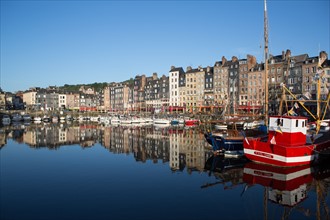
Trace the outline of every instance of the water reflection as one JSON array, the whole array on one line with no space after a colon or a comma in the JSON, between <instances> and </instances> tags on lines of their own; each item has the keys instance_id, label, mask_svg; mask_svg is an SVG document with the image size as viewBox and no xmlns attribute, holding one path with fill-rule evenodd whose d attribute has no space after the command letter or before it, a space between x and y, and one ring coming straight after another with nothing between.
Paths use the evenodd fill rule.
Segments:
<instances>
[{"instance_id":1,"label":"water reflection","mask_svg":"<svg viewBox=\"0 0 330 220\"><path fill-rule=\"evenodd\" d=\"M243 158L239 159L233 158L215 157L211 156L207 161L205 165L206 170L216 176L217 180L216 182L204 184L201 188L212 187L219 184L223 185L224 190L231 189L239 185L243 185L242 197L254 187L261 186L264 188L263 202L264 212L264 219L268 219L268 213L271 208L276 209L281 208L281 219L289 219L290 215L297 215L302 214L306 217L312 217L316 219L329 219L330 215L328 198L330 187L330 164L327 162L313 166L307 165L296 167L286 168L282 168L251 162ZM308 197L314 198L308 201Z\"/></svg>"},{"instance_id":2,"label":"water reflection","mask_svg":"<svg viewBox=\"0 0 330 220\"><path fill-rule=\"evenodd\" d=\"M269 200L278 204L292 207L303 201L307 196L307 185L313 181L313 168L309 166L302 166L290 168L280 168L264 165L252 163L248 163L244 168L244 181L251 185L259 184L263 186L267 187L267 192Z\"/></svg>"},{"instance_id":3,"label":"water reflection","mask_svg":"<svg viewBox=\"0 0 330 220\"><path fill-rule=\"evenodd\" d=\"M193 182L193 178L189 178L183 187L175 191L175 199L179 194L184 201L189 209L197 202L207 199L213 204L218 203L224 200L242 206L249 206L248 197L253 199L253 211L248 213L258 213L257 217L252 219L304 219L301 215L309 219L329 219L329 205L330 169L329 162L318 166L304 166L286 169L282 169L253 163L244 158L238 159L234 158L214 157L211 149L204 139L203 133L197 128L175 127L135 126L105 126L94 124L16 124L0 128L0 143L1 149L7 147L7 140L11 139L19 143L24 143L34 150L44 148L55 151L63 146L79 146L84 149L100 145L112 154L131 154L138 163L152 162L168 164L170 170L174 173L181 173L185 170L188 174L201 173L194 181L198 182L197 187L201 187L201 192L196 190ZM174 177L170 177L161 173L150 182L160 179L164 184L160 190L153 185L143 178L150 175L139 172L136 176L132 175L137 182L142 175L140 185L146 186L147 191L139 194L137 190L128 191L135 194L134 198L142 198L141 196L153 189L152 193L159 197L168 198L169 192L176 188L170 183L174 181ZM121 178L114 178L108 174L109 170L98 169L105 164L111 164L107 157L102 159L100 164L87 163L85 167L96 165L92 172L95 184L110 183ZM76 185L90 180L82 178L78 172L81 168L82 164L66 166L71 159L69 155L63 162L63 166L71 168L66 172L60 174L65 176L59 179L67 180L72 183L72 189L76 189ZM53 172L30 169L31 177L49 175L45 180L54 176L51 182L56 182L60 180L55 177L59 174L52 169L60 165L54 160L52 165L42 160L45 166ZM103 195L103 190L109 190L113 187L102 188L100 184L96 186L90 197L92 198ZM229 213L237 219L245 219L247 213L232 213L227 207L221 211ZM118 201L109 200L115 196L111 190L109 198L103 199L105 203L111 202L117 205ZM15 192L15 184L20 181L12 181L6 188ZM3 166L3 170L8 173L6 177L10 179L9 170L15 166ZM60 189L68 189L67 183L55 185ZM29 191L34 192L35 188L28 187L24 195L29 196ZM10 155L3 153L3 157L8 157L7 162L13 161ZM229 197L223 197L223 190L231 193ZM113 173L117 173L116 166L109 165L107 169L114 167ZM40 154L37 156L49 158L49 155ZM113 186L115 190L124 183L120 182L117 187ZM192 199L185 195L196 195ZM210 220L214 216L207 212ZM48 192L51 198L56 196ZM149 207L155 204L149 201ZM209 210L209 204L203 208ZM32 158L27 164L31 166ZM81 188L90 187L83 184ZM7 194L7 201L11 201L9 196ZM266 214L273 213L276 217ZM15 177L20 177L20 171ZM206 202L200 202L200 207ZM32 181L29 186L36 184ZM77 195L83 193L78 190ZM260 203L264 209L260 210ZM118 198L126 195L120 194ZM101 205L103 201L95 204ZM14 199L11 204L16 204ZM166 186L170 185L170 191ZM130 183L129 179L125 182ZM170 178L169 182L165 181Z\"/></svg>"},{"instance_id":4,"label":"water reflection","mask_svg":"<svg viewBox=\"0 0 330 220\"><path fill-rule=\"evenodd\" d=\"M205 170L207 170L209 174L209 175L213 175L218 179L214 182L205 184L206 185L201 186L201 188L205 188L220 184L224 186L224 189L231 189L239 185L244 184L243 179L243 169L244 165L249 161L244 157L240 158L227 158L220 156L215 156L213 155L209 158L208 158L205 164Z\"/></svg>"},{"instance_id":5,"label":"water reflection","mask_svg":"<svg viewBox=\"0 0 330 220\"><path fill-rule=\"evenodd\" d=\"M93 146L98 143L111 152L117 154L134 154L136 161L146 162L148 160L152 160L156 164L160 159L163 163L168 162L172 171L181 171L185 169L190 173L195 170L202 172L204 169L205 159L211 155L211 149L204 139L203 133L196 127L166 126L167 127L155 126L105 126L97 124L50 124L18 124L1 128L1 146L5 146L8 138L12 139L20 143L24 143L28 145L32 148L40 148L57 149L62 146L79 145L83 148L88 148Z\"/></svg>"}]
</instances>

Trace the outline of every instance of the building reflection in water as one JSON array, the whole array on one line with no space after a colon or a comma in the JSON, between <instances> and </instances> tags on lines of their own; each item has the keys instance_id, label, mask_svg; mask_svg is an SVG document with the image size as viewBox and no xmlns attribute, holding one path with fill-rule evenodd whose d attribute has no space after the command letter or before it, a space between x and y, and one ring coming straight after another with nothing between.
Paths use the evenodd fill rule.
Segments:
<instances>
[{"instance_id":1,"label":"building reflection in water","mask_svg":"<svg viewBox=\"0 0 330 220\"><path fill-rule=\"evenodd\" d=\"M186 128L188 127L158 126L104 126L96 124L31 124L27 126L22 124L19 125L1 128L0 139L5 147L6 139L10 138L18 142L24 143L33 148L40 148L45 147L49 149L57 149L65 145L79 145L83 148L91 147L96 144L100 144L114 154L133 154L136 161L145 162L151 159L155 164L162 160L163 164L168 162L170 167L173 172L186 170L190 173L193 171L203 172L206 159L211 155L211 149L204 139L203 133L196 127Z\"/></svg>"},{"instance_id":2,"label":"building reflection in water","mask_svg":"<svg viewBox=\"0 0 330 220\"><path fill-rule=\"evenodd\" d=\"M300 206L312 191L316 195L318 207L315 216L319 217L325 214L329 217L329 209L326 199L330 190L330 164L326 163L316 166L305 166L282 169L269 166L251 163L244 158L237 159L233 158L214 157L211 149L204 139L203 133L197 128L176 127L134 126L105 126L94 124L38 124L8 126L0 128L0 149L6 147L8 139L27 144L32 148L39 148L58 149L62 146L78 145L85 149L99 144L114 154L132 154L138 163L150 160L156 163L161 162L169 164L171 171L176 172L185 170L189 173L194 172L206 172L211 176L215 176L215 181L202 185L201 188L213 187L217 185L223 185L225 189L232 189L239 186L243 189L241 195L247 194L251 187L258 185L264 187L266 208L268 201L284 208L284 217L290 214L293 209L300 210L306 215L310 215L311 209Z\"/></svg>"}]
</instances>

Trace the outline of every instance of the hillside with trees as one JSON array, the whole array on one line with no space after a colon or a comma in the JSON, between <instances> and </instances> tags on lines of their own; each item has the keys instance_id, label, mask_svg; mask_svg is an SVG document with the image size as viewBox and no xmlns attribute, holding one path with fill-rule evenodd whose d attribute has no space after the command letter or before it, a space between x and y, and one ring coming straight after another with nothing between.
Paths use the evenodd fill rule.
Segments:
<instances>
[{"instance_id":1,"label":"hillside with trees","mask_svg":"<svg viewBox=\"0 0 330 220\"><path fill-rule=\"evenodd\" d=\"M74 91L78 92L82 85L83 86L87 87L91 87L95 90L93 91L99 92L101 91L107 86L112 83L103 82L99 83L95 82L91 84L80 84L72 85L66 84L63 86L58 87L62 90L69 91ZM133 84L133 78L129 78L131 79L122 82L122 83Z\"/></svg>"}]
</instances>

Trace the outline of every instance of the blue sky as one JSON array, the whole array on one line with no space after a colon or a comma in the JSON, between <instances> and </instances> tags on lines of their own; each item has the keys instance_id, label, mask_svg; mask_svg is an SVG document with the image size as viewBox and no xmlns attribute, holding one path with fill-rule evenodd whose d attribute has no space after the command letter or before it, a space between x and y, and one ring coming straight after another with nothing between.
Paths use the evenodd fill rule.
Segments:
<instances>
[{"instance_id":1,"label":"blue sky","mask_svg":"<svg viewBox=\"0 0 330 220\"><path fill-rule=\"evenodd\" d=\"M61 86L65 84L85 84L97 82L120 82L142 74L149 76L156 71L158 76L167 75L172 65L186 69L186 67L211 66L223 56L230 60L233 55L244 59L248 53L256 56L259 63L263 61L263 0L243 1L230 0L198 1L41 1L1 1L1 88L5 91L14 92L19 90L23 91L33 87ZM268 0L269 36L269 46L270 54L279 55L283 50L290 49L293 56L306 53L310 56L317 56L320 50L324 50L329 54L330 29L329 0Z\"/></svg>"}]
</instances>

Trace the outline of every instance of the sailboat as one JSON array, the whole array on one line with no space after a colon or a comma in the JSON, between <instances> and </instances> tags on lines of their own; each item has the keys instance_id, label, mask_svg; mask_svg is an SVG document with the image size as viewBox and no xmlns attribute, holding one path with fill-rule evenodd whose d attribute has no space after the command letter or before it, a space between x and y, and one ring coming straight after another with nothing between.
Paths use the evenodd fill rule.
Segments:
<instances>
[{"instance_id":1,"label":"sailboat","mask_svg":"<svg viewBox=\"0 0 330 220\"><path fill-rule=\"evenodd\" d=\"M324 125L330 128L330 124L324 118L329 107L330 92L325 100L321 100L320 91L322 82L321 77L324 73L322 65L327 58L326 52L322 51L319 56L318 69L315 77L317 85L317 111L316 116L306 107L303 100L299 99L286 88L285 84L282 84L282 100L279 115L273 116L269 116L269 122L266 116L266 124L268 127L268 133L265 137L249 138L245 138L243 142L244 155L249 159L255 162L284 167L299 166L309 164L316 162L321 155L330 150L330 133L329 129L325 129L321 130L321 125ZM316 126L315 131L310 131L309 126L308 117L302 116L296 116L293 108L282 114L282 104L286 97L286 93L289 93L295 103L294 105L302 106L305 110L313 119ZM267 83L268 76L267 72L268 58L268 38L265 37L265 79ZM268 83L266 84L265 111L267 117L268 115ZM265 36L267 35L267 9L265 0Z\"/></svg>"}]
</instances>

